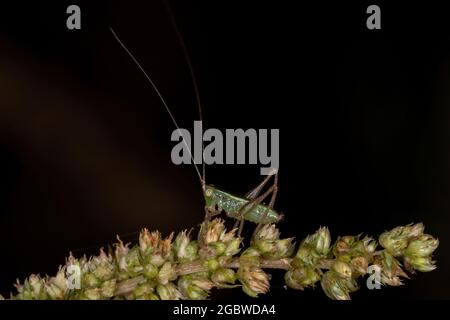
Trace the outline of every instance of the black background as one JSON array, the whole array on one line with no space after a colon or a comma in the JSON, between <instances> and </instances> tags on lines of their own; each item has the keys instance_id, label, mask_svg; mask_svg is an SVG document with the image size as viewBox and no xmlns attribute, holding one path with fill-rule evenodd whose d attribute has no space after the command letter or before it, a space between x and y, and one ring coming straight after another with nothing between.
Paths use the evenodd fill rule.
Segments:
<instances>
[{"instance_id":1,"label":"black background","mask_svg":"<svg viewBox=\"0 0 450 320\"><path fill-rule=\"evenodd\" d=\"M364 287L352 297L357 300L403 298L450 298L449 278L450 144L450 29L447 11L437 4L379 3L382 11L382 30L367 30L366 23L368 2L296 4L291 1L172 1L171 6L193 60L204 106L204 126L215 128L280 128L280 189L276 207L286 215L280 226L285 236L303 237L323 225L329 226L333 237L364 232L374 236L390 228L412 222L424 222L428 232L442 240L436 255L438 269L431 273L415 275L404 287L370 291ZM76 255L97 253L98 248L114 241L116 233L128 241L134 241L140 228L158 229L165 234L196 226L203 217L201 190L193 167L173 165L170 159L172 124L155 93L109 32L111 25L149 72L172 108L181 126L190 129L197 118L195 99L187 67L177 38L162 0L147 1L66 1L2 5L0 25L0 293L7 294L16 278L22 279L32 273L53 274L70 250ZM216 166L207 166L207 182L243 195L260 181L259 166ZM271 292L261 301L313 299L327 299L319 288L302 293L283 289L282 274L275 273ZM81 5L82 30L67 30L66 9L69 4ZM213 297L251 300L238 290L214 292Z\"/></svg>"}]
</instances>

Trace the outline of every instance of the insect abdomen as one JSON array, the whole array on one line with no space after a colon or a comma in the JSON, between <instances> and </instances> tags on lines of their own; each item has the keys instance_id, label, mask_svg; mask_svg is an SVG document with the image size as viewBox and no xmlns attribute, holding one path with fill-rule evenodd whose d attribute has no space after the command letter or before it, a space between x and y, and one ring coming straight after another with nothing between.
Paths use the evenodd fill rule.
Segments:
<instances>
[{"instance_id":1,"label":"insect abdomen","mask_svg":"<svg viewBox=\"0 0 450 320\"><path fill-rule=\"evenodd\" d=\"M251 221L257 223L261 223L265 224L270 223L274 223L278 222L281 218L281 217L278 213L264 205L260 204L250 211L245 215L245 220Z\"/></svg>"}]
</instances>

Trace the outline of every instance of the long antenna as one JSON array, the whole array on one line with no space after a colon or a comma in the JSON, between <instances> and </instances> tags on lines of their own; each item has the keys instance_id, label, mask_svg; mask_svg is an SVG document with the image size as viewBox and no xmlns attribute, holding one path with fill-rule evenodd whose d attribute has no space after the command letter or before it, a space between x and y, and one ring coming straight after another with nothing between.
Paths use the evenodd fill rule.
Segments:
<instances>
[{"instance_id":1,"label":"long antenna","mask_svg":"<svg viewBox=\"0 0 450 320\"><path fill-rule=\"evenodd\" d=\"M203 123L202 107L199 90L198 85L195 74L191 59L182 35L179 29L174 15L170 5L169 0L164 0L164 1L174 29L178 38L183 51L183 53L187 63L195 92L196 99L198 107L199 120ZM206 162L202 161L202 173L203 181L206 182L205 169L205 163ZM204 142L202 138L202 155L204 148Z\"/></svg>"},{"instance_id":2,"label":"long antenna","mask_svg":"<svg viewBox=\"0 0 450 320\"><path fill-rule=\"evenodd\" d=\"M146 72L138 61L130 51L120 39L115 32L111 26L110 31L118 42L145 76L159 97L172 120L173 123L177 129L181 132L176 120L166 102L155 84L150 77ZM191 150L185 139L183 135L181 135L184 143L190 155L191 159L193 163L203 189L205 184L197 165L194 160Z\"/></svg>"}]
</instances>

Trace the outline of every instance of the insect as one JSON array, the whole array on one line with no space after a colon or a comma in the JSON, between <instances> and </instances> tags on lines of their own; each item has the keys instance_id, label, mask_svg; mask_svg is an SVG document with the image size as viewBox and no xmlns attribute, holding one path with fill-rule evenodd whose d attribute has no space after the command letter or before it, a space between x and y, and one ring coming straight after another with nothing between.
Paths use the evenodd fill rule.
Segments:
<instances>
[{"instance_id":1,"label":"insect","mask_svg":"<svg viewBox=\"0 0 450 320\"><path fill-rule=\"evenodd\" d=\"M238 196L211 185L206 184L205 175L205 163L202 164L202 174L194 160L193 162L195 169L200 181L204 197L205 205L205 216L204 221L207 222L213 217L223 212L229 217L236 219L235 228L239 227L238 234L240 236L243 229L244 221L249 221L257 224L254 234L265 224L278 222L284 217L273 208L278 190L278 170L273 170L271 174L264 178L262 182L244 196ZM117 41L144 75L155 91L162 103L176 128L180 130L175 118L168 105L154 82L135 57L121 40L112 28L110 28L111 33ZM174 17L167 2L166 1L167 8L187 62L192 80L197 102L200 121L202 121L202 112L199 91L193 67L187 49L177 25ZM263 192L264 187L273 176L275 181L268 189ZM193 157L189 147L183 137L183 140L193 161ZM270 196L270 200L267 205L262 202Z\"/></svg>"}]
</instances>

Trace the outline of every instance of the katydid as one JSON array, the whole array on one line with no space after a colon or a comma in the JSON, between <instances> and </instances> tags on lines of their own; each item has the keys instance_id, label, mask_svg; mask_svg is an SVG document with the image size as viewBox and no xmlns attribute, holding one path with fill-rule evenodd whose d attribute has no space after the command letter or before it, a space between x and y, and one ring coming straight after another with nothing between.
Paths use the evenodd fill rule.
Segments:
<instances>
[{"instance_id":1,"label":"katydid","mask_svg":"<svg viewBox=\"0 0 450 320\"><path fill-rule=\"evenodd\" d=\"M229 217L236 219L235 228L239 225L238 235L242 232L244 220L256 223L258 225L254 233L261 228L262 224L275 223L282 219L282 215L273 209L274 204L278 189L278 173L276 169L262 181L258 186L253 189L243 197L229 193L211 185L207 185L205 179L205 164L203 161L202 175L196 163L192 161L195 169L200 181L205 201L205 222L207 222L214 216L219 214L223 211ZM179 129L177 122L166 102L154 82L134 56L120 39L111 27L110 29L112 34L118 42L145 76L155 91L164 106L176 128ZM183 50L189 69L196 95L200 119L202 122L202 116L199 92L192 65L188 52L169 7L169 12L176 32ZM262 193L263 188L273 175L274 181L272 186ZM183 136L183 141L186 146L193 161L192 153ZM268 196L271 196L270 203L266 205L262 203Z\"/></svg>"}]
</instances>

